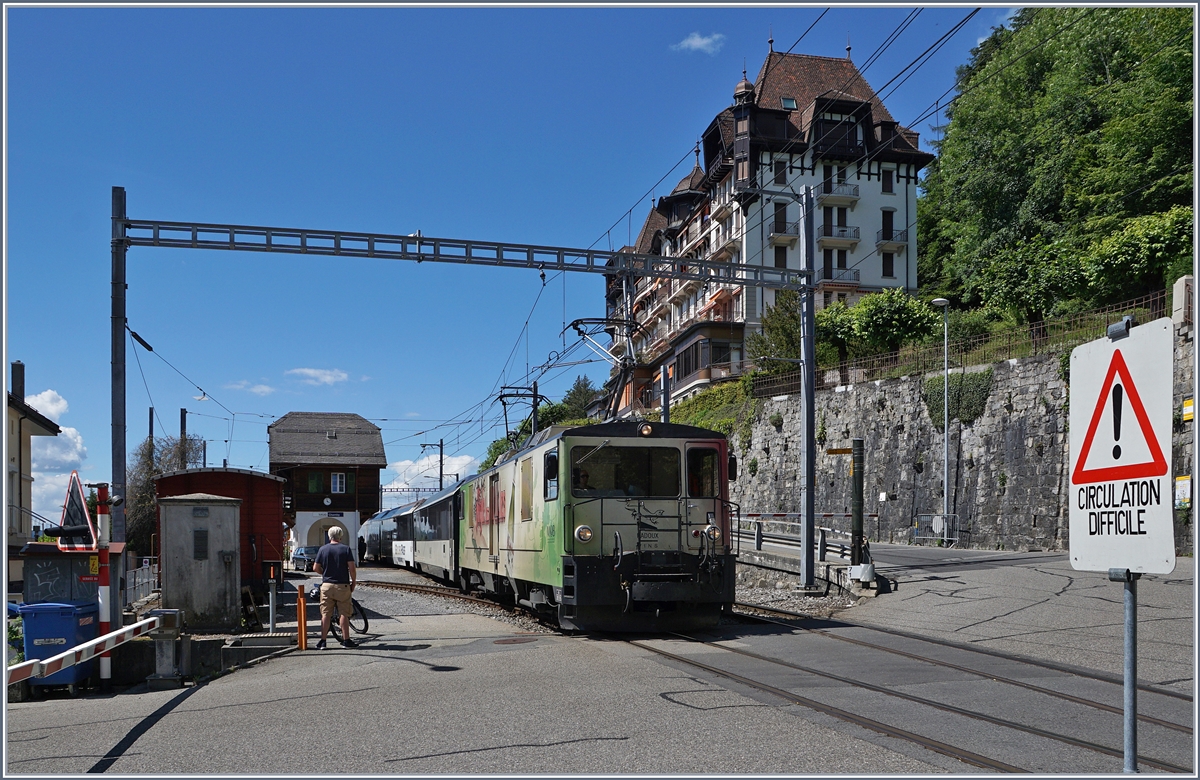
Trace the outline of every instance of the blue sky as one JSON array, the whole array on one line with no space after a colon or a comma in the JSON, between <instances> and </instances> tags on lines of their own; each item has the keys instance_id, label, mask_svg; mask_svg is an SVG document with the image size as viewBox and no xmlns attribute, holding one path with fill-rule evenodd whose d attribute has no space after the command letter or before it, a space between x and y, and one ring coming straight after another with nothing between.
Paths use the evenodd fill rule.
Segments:
<instances>
[{"instance_id":1,"label":"blue sky","mask_svg":"<svg viewBox=\"0 0 1200 780\"><path fill-rule=\"evenodd\" d=\"M10 361L25 362L27 399L65 429L58 439L37 441L35 511L57 519L71 469L90 482L110 479L110 187L126 187L130 218L351 230L579 247L618 248L635 237L653 196L667 193L692 165L691 148L713 117L729 104L744 66L754 79L773 33L775 50L786 51L825 10L811 7L471 9L431 8L6 8L6 386ZM188 431L206 438L209 464L267 470L267 424L291 410L359 413L382 427L390 466L383 479L436 484L436 452L418 446L445 438L448 472L465 472L501 433L497 387L539 380L542 393L559 399L579 373L603 383L607 364L571 362L591 356L561 330L572 318L604 316L602 277L580 274L541 281L535 271L354 259L133 247L128 254L128 323L155 351L127 344L128 450L147 435L149 406L156 407L156 434L178 435L180 408L188 409ZM941 114L913 124L953 85L954 69L1011 9L986 7L909 79L882 94L893 116L920 132L925 147ZM860 67L913 9L833 7L793 50L797 53L844 57L847 37ZM970 12L970 8L927 7L864 74L878 90ZM567 359L537 377L526 373L570 349Z\"/></svg>"}]
</instances>

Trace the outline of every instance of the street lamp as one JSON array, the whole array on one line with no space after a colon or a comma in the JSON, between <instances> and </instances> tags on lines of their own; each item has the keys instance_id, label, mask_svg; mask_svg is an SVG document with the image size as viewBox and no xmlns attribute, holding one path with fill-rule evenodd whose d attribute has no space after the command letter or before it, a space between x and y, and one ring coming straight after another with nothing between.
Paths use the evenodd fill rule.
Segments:
<instances>
[{"instance_id":1,"label":"street lamp","mask_svg":"<svg viewBox=\"0 0 1200 780\"><path fill-rule=\"evenodd\" d=\"M949 301L944 298L936 298L930 303L943 309L944 335L944 397L943 401L944 423L944 475L942 533L944 543L945 543L947 518L949 514L949 483L948 479L949 465L948 395L948 313Z\"/></svg>"}]
</instances>

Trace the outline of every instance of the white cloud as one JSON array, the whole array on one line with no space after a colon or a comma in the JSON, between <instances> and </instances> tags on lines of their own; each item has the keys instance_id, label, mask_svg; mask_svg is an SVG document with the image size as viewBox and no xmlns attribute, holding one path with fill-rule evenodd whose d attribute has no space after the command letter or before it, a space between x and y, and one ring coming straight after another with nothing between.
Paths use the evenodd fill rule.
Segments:
<instances>
[{"instance_id":1,"label":"white cloud","mask_svg":"<svg viewBox=\"0 0 1200 780\"><path fill-rule=\"evenodd\" d=\"M58 474L44 474L35 472L32 488L32 507L34 512L55 524L60 522L70 474L66 473Z\"/></svg>"},{"instance_id":2,"label":"white cloud","mask_svg":"<svg viewBox=\"0 0 1200 780\"><path fill-rule=\"evenodd\" d=\"M417 412L410 412L403 415L407 418L418 418L422 415L421 414Z\"/></svg>"},{"instance_id":3,"label":"white cloud","mask_svg":"<svg viewBox=\"0 0 1200 780\"><path fill-rule=\"evenodd\" d=\"M246 380L242 380L237 382L224 385L224 389L246 391L260 396L265 396L275 392L276 389L266 384L256 384L252 385Z\"/></svg>"},{"instance_id":4,"label":"white cloud","mask_svg":"<svg viewBox=\"0 0 1200 780\"><path fill-rule=\"evenodd\" d=\"M388 469L397 475L385 483L384 487L397 488L404 487L437 488L439 473L439 457L435 452L423 456L416 460L404 460L389 464ZM460 478L474 474L478 468L478 461L474 457L463 455L461 456L447 456L444 463L445 485L451 485L456 474Z\"/></svg>"},{"instance_id":5,"label":"white cloud","mask_svg":"<svg viewBox=\"0 0 1200 780\"><path fill-rule=\"evenodd\" d=\"M307 384L318 386L323 385L331 385L348 380L348 373L339 369L329 369L298 368L285 371L286 374L304 377L303 381Z\"/></svg>"},{"instance_id":6,"label":"white cloud","mask_svg":"<svg viewBox=\"0 0 1200 780\"><path fill-rule=\"evenodd\" d=\"M715 33L706 37L702 36L697 32L693 32L679 43L672 45L671 49L677 51L699 51L713 56L722 48L725 37L723 34Z\"/></svg>"},{"instance_id":7,"label":"white cloud","mask_svg":"<svg viewBox=\"0 0 1200 780\"><path fill-rule=\"evenodd\" d=\"M31 445L32 457L31 471L44 473L67 472L80 469L87 456L87 452L82 437L76 429L63 426L59 435L54 437L44 436L33 437Z\"/></svg>"},{"instance_id":8,"label":"white cloud","mask_svg":"<svg viewBox=\"0 0 1200 780\"><path fill-rule=\"evenodd\" d=\"M35 395L25 397L25 402L51 420L57 423L63 414L67 412L69 407L68 402L54 390L48 389Z\"/></svg>"}]
</instances>

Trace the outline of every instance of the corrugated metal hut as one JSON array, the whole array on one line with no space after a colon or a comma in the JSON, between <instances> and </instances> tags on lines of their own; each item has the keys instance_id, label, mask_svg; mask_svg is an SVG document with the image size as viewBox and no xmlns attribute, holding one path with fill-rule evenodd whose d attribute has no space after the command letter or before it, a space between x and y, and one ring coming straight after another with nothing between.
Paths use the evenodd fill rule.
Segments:
<instances>
[{"instance_id":1,"label":"corrugated metal hut","mask_svg":"<svg viewBox=\"0 0 1200 780\"><path fill-rule=\"evenodd\" d=\"M277 565L276 578L281 581L285 534L283 499L284 478L246 469L206 467L170 472L155 476L156 499L198 493L241 499L240 522L241 582L260 592L265 591L271 563ZM159 517L158 539L161 540L161 513Z\"/></svg>"}]
</instances>

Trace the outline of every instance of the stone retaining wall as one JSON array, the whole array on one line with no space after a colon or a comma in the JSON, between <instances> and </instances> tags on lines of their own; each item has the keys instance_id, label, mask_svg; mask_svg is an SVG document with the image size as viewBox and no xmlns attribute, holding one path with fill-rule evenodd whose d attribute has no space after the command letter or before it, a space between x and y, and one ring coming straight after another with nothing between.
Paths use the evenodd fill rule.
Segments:
<instances>
[{"instance_id":1,"label":"stone retaining wall","mask_svg":"<svg viewBox=\"0 0 1200 780\"><path fill-rule=\"evenodd\" d=\"M1060 355L1054 354L967 368L967 372L992 370L992 382L983 413L969 425L950 419L949 460L950 512L960 516L961 546L985 549L1064 550L1068 543L1066 490L1069 481L1068 392ZM927 376L912 376L819 390L816 399L818 453L815 501L817 513L849 513L851 497L850 455L828 455L829 448L850 448L852 438L864 438L864 514L878 514L864 520L864 533L872 540L901 543L912 540L914 519L919 513L941 514L943 498L944 435L931 419L924 396ZM801 396L792 395L763 400L730 497L746 512L799 512ZM1175 406L1178 410L1194 384L1193 344L1190 331L1176 336ZM1177 411L1174 441L1174 475L1191 474L1193 423L1183 423ZM1177 512L1176 533L1178 550L1192 551L1192 511ZM818 524L849 531L848 518L818 519ZM734 434L734 452L741 452L741 443Z\"/></svg>"}]
</instances>

